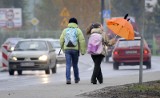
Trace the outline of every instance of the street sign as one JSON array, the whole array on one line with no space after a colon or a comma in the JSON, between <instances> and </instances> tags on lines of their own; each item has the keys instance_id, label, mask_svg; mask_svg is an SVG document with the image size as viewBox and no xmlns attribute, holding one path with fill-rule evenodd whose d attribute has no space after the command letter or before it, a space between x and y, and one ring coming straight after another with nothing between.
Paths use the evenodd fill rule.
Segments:
<instances>
[{"instance_id":1,"label":"street sign","mask_svg":"<svg viewBox=\"0 0 160 98\"><path fill-rule=\"evenodd\" d=\"M31 21L32 24L34 25L38 25L39 24L39 20L37 18L33 18Z\"/></svg>"},{"instance_id":2,"label":"street sign","mask_svg":"<svg viewBox=\"0 0 160 98\"><path fill-rule=\"evenodd\" d=\"M64 7L60 14L60 16L65 17L69 17L70 15L68 9Z\"/></svg>"},{"instance_id":3,"label":"street sign","mask_svg":"<svg viewBox=\"0 0 160 98\"><path fill-rule=\"evenodd\" d=\"M60 25L63 27L64 27L68 25L68 21L67 18L63 18L63 19Z\"/></svg>"},{"instance_id":4,"label":"street sign","mask_svg":"<svg viewBox=\"0 0 160 98\"><path fill-rule=\"evenodd\" d=\"M103 10L103 18L105 18L109 19L111 16L111 10Z\"/></svg>"}]
</instances>

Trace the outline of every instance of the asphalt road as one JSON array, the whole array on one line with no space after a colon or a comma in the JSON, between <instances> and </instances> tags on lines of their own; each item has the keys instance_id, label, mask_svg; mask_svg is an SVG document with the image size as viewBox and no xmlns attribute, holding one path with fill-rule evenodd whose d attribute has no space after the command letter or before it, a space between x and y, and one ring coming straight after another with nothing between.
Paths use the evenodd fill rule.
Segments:
<instances>
[{"instance_id":1,"label":"asphalt road","mask_svg":"<svg viewBox=\"0 0 160 98\"><path fill-rule=\"evenodd\" d=\"M9 76L8 72L0 72L0 90L14 90L22 88L24 89L31 86L46 84L65 84L65 64L58 64L57 73L55 74L46 75L44 71L24 71L22 76L18 76L17 73L13 76ZM122 66L118 69L120 70L113 70L112 63L107 63L103 62L102 65L102 70L103 76L104 78L119 77L127 75L135 75L139 74L139 66ZM85 56L80 56L79 65L80 77L82 81L84 80L90 82L90 78L92 73L93 67L93 63L89 55L83 55ZM143 73L153 72L160 71L160 67L159 65L160 61L160 57L154 57L156 56L152 57L152 69L146 69L145 65L143 68ZM72 70L72 72L72 83L74 79L73 72Z\"/></svg>"}]
</instances>

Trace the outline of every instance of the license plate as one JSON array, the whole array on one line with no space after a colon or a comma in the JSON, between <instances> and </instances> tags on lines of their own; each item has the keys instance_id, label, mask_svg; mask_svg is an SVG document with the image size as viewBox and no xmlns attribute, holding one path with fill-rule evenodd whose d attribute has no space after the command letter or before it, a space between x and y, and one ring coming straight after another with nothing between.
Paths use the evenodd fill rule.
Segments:
<instances>
[{"instance_id":1,"label":"license plate","mask_svg":"<svg viewBox=\"0 0 160 98\"><path fill-rule=\"evenodd\" d=\"M34 63L21 63L21 66L34 66Z\"/></svg>"},{"instance_id":2,"label":"license plate","mask_svg":"<svg viewBox=\"0 0 160 98\"><path fill-rule=\"evenodd\" d=\"M137 54L137 51L127 51L124 53L129 54Z\"/></svg>"}]
</instances>

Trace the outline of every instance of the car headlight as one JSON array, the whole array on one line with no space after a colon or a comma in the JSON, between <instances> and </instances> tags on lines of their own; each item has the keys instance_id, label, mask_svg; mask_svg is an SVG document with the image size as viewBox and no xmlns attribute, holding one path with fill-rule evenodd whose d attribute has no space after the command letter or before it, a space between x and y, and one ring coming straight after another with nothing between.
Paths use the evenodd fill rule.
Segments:
<instances>
[{"instance_id":1,"label":"car headlight","mask_svg":"<svg viewBox=\"0 0 160 98\"><path fill-rule=\"evenodd\" d=\"M12 57L12 60L17 61L17 57Z\"/></svg>"},{"instance_id":2,"label":"car headlight","mask_svg":"<svg viewBox=\"0 0 160 98\"><path fill-rule=\"evenodd\" d=\"M47 55L43 55L39 57L39 60L44 61L45 61L49 58L48 57Z\"/></svg>"}]
</instances>

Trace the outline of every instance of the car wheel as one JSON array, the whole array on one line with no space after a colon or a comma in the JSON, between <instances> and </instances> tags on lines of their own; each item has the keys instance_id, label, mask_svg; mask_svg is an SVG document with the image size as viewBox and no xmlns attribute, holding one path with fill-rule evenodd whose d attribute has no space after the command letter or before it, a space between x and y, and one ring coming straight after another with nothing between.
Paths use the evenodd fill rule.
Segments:
<instances>
[{"instance_id":1,"label":"car wheel","mask_svg":"<svg viewBox=\"0 0 160 98\"><path fill-rule=\"evenodd\" d=\"M147 62L146 63L146 69L151 69L151 61Z\"/></svg>"},{"instance_id":2,"label":"car wheel","mask_svg":"<svg viewBox=\"0 0 160 98\"><path fill-rule=\"evenodd\" d=\"M14 75L14 70L9 69L9 75Z\"/></svg>"},{"instance_id":3,"label":"car wheel","mask_svg":"<svg viewBox=\"0 0 160 98\"><path fill-rule=\"evenodd\" d=\"M18 71L18 75L22 75L22 70L18 70L17 73Z\"/></svg>"},{"instance_id":4,"label":"car wheel","mask_svg":"<svg viewBox=\"0 0 160 98\"><path fill-rule=\"evenodd\" d=\"M57 61L56 59L55 65L52 69L52 73L56 73L57 71Z\"/></svg>"},{"instance_id":5,"label":"car wheel","mask_svg":"<svg viewBox=\"0 0 160 98\"><path fill-rule=\"evenodd\" d=\"M118 70L119 68L119 63L117 62L113 62L113 68L114 70Z\"/></svg>"},{"instance_id":6,"label":"car wheel","mask_svg":"<svg viewBox=\"0 0 160 98\"><path fill-rule=\"evenodd\" d=\"M50 74L50 69L46 69L48 70L45 70L45 74Z\"/></svg>"}]
</instances>

